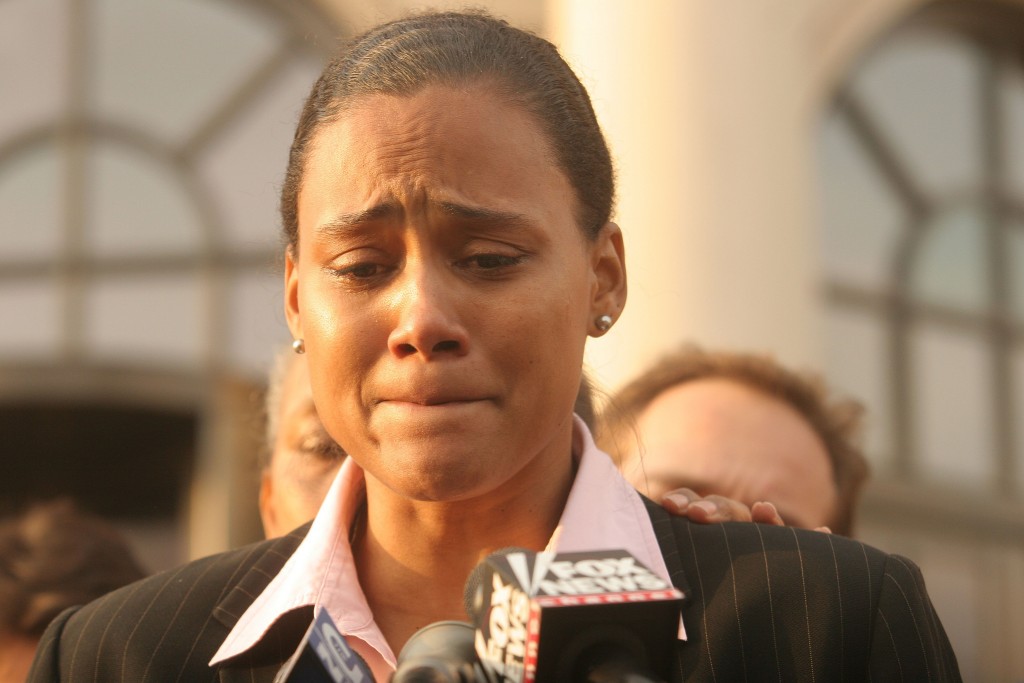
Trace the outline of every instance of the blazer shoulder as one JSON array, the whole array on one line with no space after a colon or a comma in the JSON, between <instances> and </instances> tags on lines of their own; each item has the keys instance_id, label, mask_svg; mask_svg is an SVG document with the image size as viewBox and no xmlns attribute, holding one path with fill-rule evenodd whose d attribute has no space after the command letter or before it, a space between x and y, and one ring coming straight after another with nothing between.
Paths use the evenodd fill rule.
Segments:
<instances>
[{"instance_id":1,"label":"blazer shoulder","mask_svg":"<svg viewBox=\"0 0 1024 683\"><path fill-rule=\"evenodd\" d=\"M701 646L684 648L682 668L699 678L717 668L720 679L730 663L750 661L768 662L782 680L873 678L877 680L960 680L955 657L925 589L919 568L910 560L845 537L808 530L746 523L698 524L668 514L648 506L670 573L674 564L685 581L673 580L687 595L683 617L690 637ZM748 657L730 659L726 653L746 652ZM740 668L728 674L743 677L747 670ZM752 638L749 634L770 634L767 640Z\"/></svg>"},{"instance_id":2,"label":"blazer shoulder","mask_svg":"<svg viewBox=\"0 0 1024 683\"><path fill-rule=\"evenodd\" d=\"M212 671L206 664L242 613L277 573L299 544L308 527L302 527L291 534L196 560L130 584L65 615L48 629L42 638L49 643L46 656L61 673L60 679L34 678L29 680L143 680L154 672L179 671L178 680L200 680Z\"/></svg>"},{"instance_id":3,"label":"blazer shoulder","mask_svg":"<svg viewBox=\"0 0 1024 683\"><path fill-rule=\"evenodd\" d=\"M645 498L645 503L662 549L674 546L681 550L710 553L723 552L729 555L755 553L771 553L775 555L792 553L804 559L823 558L830 561L862 565L881 576L890 557L889 553L851 538L794 527L766 525L746 522L734 522L703 524L692 522L686 518L671 515L657 504Z\"/></svg>"}]
</instances>

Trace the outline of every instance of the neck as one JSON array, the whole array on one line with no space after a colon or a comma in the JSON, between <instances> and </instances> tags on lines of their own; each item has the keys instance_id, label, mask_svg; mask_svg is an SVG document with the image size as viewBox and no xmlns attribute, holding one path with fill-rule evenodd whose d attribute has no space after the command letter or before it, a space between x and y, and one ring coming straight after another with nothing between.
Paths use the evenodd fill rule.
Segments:
<instances>
[{"instance_id":1,"label":"neck","mask_svg":"<svg viewBox=\"0 0 1024 683\"><path fill-rule=\"evenodd\" d=\"M502 490L470 499L451 502L414 501L397 494L366 473L367 507L363 523L366 527L356 533L353 550L360 582L376 622L396 654L416 630L435 621L468 619L462 603L465 580L474 567L493 551L512 546L540 551L545 548L557 525L573 482L575 465L568 447L550 475L528 487L517 486L512 482Z\"/></svg>"}]
</instances>

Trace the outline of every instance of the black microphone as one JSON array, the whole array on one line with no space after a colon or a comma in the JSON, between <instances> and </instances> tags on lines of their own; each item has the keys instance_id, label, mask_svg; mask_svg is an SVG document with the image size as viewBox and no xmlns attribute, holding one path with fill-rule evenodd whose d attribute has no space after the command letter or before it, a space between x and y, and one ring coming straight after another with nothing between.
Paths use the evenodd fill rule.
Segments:
<instances>
[{"instance_id":1,"label":"black microphone","mask_svg":"<svg viewBox=\"0 0 1024 683\"><path fill-rule=\"evenodd\" d=\"M395 673L391 676L390 683L488 683L477 657L474 645L474 629L469 623L457 621L442 621L425 626L412 635L400 652Z\"/></svg>"},{"instance_id":2,"label":"black microphone","mask_svg":"<svg viewBox=\"0 0 1024 683\"><path fill-rule=\"evenodd\" d=\"M307 630L296 651L276 674L273 683L374 683L375 680L367 664L348 644L338 630L326 609L321 608L317 616Z\"/></svg>"},{"instance_id":3,"label":"black microphone","mask_svg":"<svg viewBox=\"0 0 1024 683\"><path fill-rule=\"evenodd\" d=\"M513 683L647 683L670 678L679 625L683 594L648 569L625 550L554 554L516 551L492 554L476 569L467 584L466 605L475 627L475 650L490 680Z\"/></svg>"}]
</instances>

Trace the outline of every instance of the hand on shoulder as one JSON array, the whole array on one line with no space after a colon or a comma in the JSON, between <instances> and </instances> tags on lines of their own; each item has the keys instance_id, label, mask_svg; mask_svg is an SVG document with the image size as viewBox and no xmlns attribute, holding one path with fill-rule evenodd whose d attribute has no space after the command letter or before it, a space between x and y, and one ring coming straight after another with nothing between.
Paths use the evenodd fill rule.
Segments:
<instances>
[{"instance_id":1,"label":"hand on shoulder","mask_svg":"<svg viewBox=\"0 0 1024 683\"><path fill-rule=\"evenodd\" d=\"M702 496L687 488L679 488L665 494L660 503L672 515L686 518L697 523L750 522L778 526L786 525L774 504L770 502L756 502L750 507L740 501L717 495ZM814 530L830 534L832 532L826 525Z\"/></svg>"}]
</instances>

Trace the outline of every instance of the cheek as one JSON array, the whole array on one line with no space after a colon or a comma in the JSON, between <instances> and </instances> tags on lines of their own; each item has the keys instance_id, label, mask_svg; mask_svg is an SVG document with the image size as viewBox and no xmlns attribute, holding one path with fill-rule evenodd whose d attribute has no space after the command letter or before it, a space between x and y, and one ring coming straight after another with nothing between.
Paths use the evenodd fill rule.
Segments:
<instances>
[{"instance_id":1,"label":"cheek","mask_svg":"<svg viewBox=\"0 0 1024 683\"><path fill-rule=\"evenodd\" d=\"M362 383L372 365L377 349L386 344L387 335L366 306L346 306L327 288L315 289L311 288L304 292L303 325L313 398L319 416L328 432L344 447L365 420L361 396Z\"/></svg>"},{"instance_id":2,"label":"cheek","mask_svg":"<svg viewBox=\"0 0 1024 683\"><path fill-rule=\"evenodd\" d=\"M519 371L535 378L536 402L550 406L575 403L577 389L575 378L579 375L587 331L585 320L585 313L581 313L581 299L565 287L535 291L528 305L524 306L502 339L507 345L508 353L517 358Z\"/></svg>"}]
</instances>

